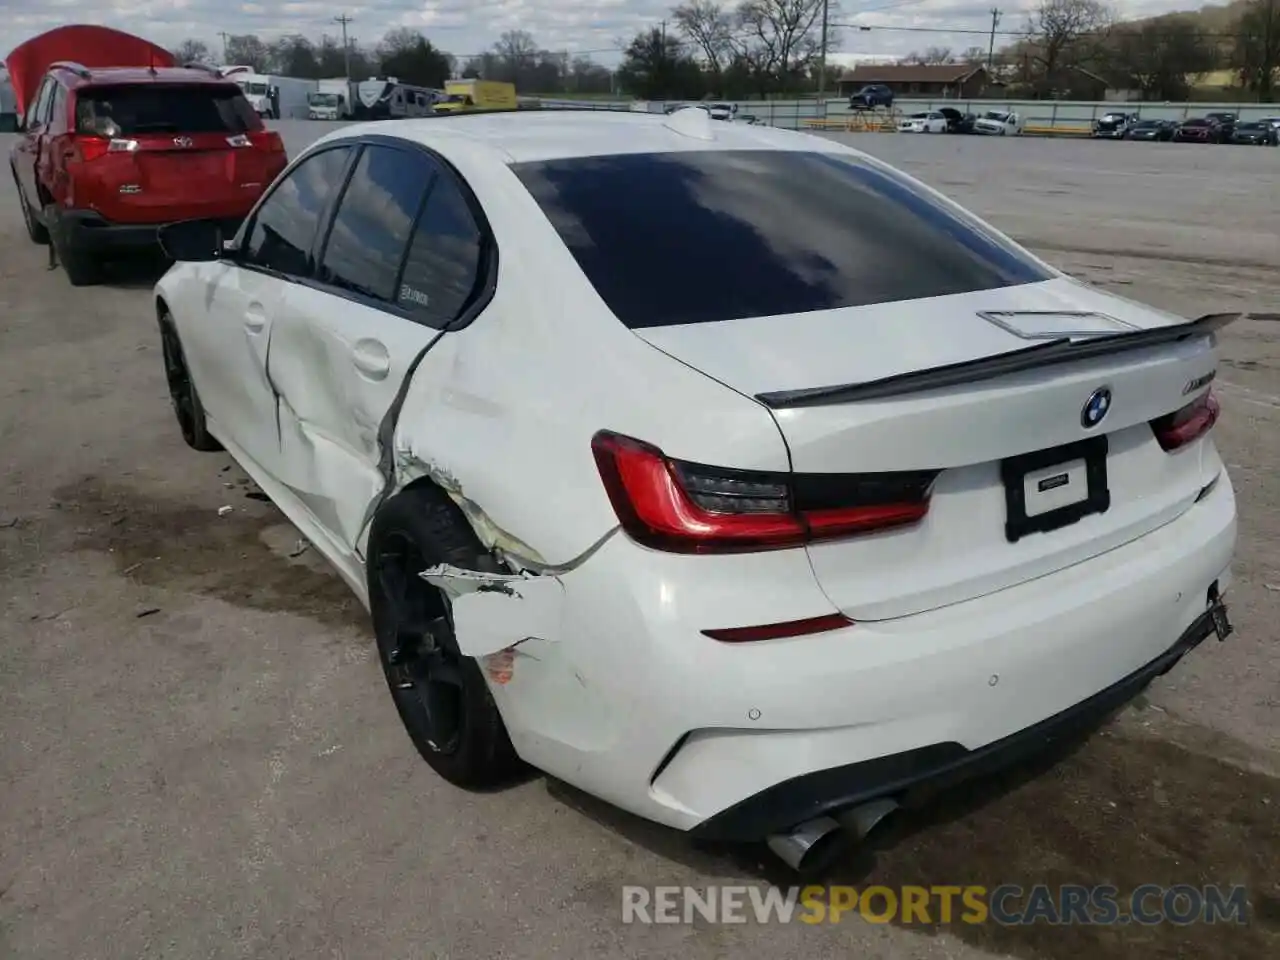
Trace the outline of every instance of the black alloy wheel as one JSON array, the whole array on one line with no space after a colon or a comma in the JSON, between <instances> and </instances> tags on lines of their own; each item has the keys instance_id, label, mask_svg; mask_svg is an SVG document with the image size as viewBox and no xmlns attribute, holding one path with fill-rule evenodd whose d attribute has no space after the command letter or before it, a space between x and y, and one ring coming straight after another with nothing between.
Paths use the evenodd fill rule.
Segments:
<instances>
[{"instance_id":1,"label":"black alloy wheel","mask_svg":"<svg viewBox=\"0 0 1280 960\"><path fill-rule=\"evenodd\" d=\"M178 336L171 317L166 315L159 321L165 374L172 406L184 440L190 448L203 452L214 452L222 449L221 444L208 432L203 406L189 373Z\"/></svg>"},{"instance_id":2,"label":"black alloy wheel","mask_svg":"<svg viewBox=\"0 0 1280 960\"><path fill-rule=\"evenodd\" d=\"M391 531L382 542L378 557L377 582L380 595L377 642L380 659L396 706L421 753L430 760L432 754L456 755L462 738L466 715L461 657L458 652L449 611L438 591L419 576L429 565L413 538L404 531Z\"/></svg>"}]
</instances>

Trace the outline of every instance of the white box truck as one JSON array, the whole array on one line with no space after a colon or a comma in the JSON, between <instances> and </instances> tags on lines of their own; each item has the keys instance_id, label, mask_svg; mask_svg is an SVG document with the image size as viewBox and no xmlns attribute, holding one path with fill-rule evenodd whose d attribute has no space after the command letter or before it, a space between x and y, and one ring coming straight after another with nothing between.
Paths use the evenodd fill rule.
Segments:
<instances>
[{"instance_id":1,"label":"white box truck","mask_svg":"<svg viewBox=\"0 0 1280 960\"><path fill-rule=\"evenodd\" d=\"M308 95L308 118L312 120L321 120L334 121L351 119L354 115L355 87L347 78L332 78L318 80L317 90Z\"/></svg>"},{"instance_id":2,"label":"white box truck","mask_svg":"<svg viewBox=\"0 0 1280 960\"><path fill-rule=\"evenodd\" d=\"M237 83L243 90L247 99L260 116L270 119L306 119L309 114L308 96L319 88L316 80L259 74L250 67L234 66L222 68L222 74Z\"/></svg>"}]
</instances>

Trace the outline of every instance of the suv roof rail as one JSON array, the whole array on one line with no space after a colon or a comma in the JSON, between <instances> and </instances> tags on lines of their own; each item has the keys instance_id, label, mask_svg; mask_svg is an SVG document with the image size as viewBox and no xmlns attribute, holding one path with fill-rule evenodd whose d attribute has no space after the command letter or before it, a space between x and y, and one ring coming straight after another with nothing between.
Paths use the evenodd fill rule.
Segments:
<instances>
[{"instance_id":1,"label":"suv roof rail","mask_svg":"<svg viewBox=\"0 0 1280 960\"><path fill-rule=\"evenodd\" d=\"M65 69L74 73L83 79L88 79L92 76L88 68L77 62L71 61L57 61L50 64L49 69Z\"/></svg>"}]
</instances>

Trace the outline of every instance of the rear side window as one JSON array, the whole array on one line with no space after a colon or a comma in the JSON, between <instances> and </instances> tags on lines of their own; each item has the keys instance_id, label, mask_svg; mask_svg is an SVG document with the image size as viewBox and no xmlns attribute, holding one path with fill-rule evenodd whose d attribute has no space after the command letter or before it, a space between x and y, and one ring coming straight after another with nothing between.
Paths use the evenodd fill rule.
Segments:
<instances>
[{"instance_id":1,"label":"rear side window","mask_svg":"<svg viewBox=\"0 0 1280 960\"><path fill-rule=\"evenodd\" d=\"M151 133L219 133L236 134L261 129L261 122L238 87L232 84L197 84L184 86L171 84L137 84L80 89L76 98L76 126L78 132L103 136L132 136Z\"/></svg>"},{"instance_id":2,"label":"rear side window","mask_svg":"<svg viewBox=\"0 0 1280 960\"><path fill-rule=\"evenodd\" d=\"M903 176L859 158L835 154L782 151L693 151L540 161L513 166L608 307L631 329L791 314L948 295L1040 281L1055 276L1018 248L928 195Z\"/></svg>"},{"instance_id":3,"label":"rear side window","mask_svg":"<svg viewBox=\"0 0 1280 960\"><path fill-rule=\"evenodd\" d=\"M310 255L322 215L331 196L339 187L350 153L350 147L338 147L321 151L303 160L284 178L259 207L249 231L242 256L244 262L291 276L307 276L310 272Z\"/></svg>"},{"instance_id":4,"label":"rear side window","mask_svg":"<svg viewBox=\"0 0 1280 960\"><path fill-rule=\"evenodd\" d=\"M366 146L339 204L323 254L317 280L374 299L390 303L396 299L398 277L417 212L430 181L430 170L424 158L413 152L378 146Z\"/></svg>"},{"instance_id":5,"label":"rear side window","mask_svg":"<svg viewBox=\"0 0 1280 960\"><path fill-rule=\"evenodd\" d=\"M397 303L426 325L439 327L453 321L470 301L479 284L483 260L483 236L461 192L447 176L437 175L414 231L401 282L397 291Z\"/></svg>"}]
</instances>

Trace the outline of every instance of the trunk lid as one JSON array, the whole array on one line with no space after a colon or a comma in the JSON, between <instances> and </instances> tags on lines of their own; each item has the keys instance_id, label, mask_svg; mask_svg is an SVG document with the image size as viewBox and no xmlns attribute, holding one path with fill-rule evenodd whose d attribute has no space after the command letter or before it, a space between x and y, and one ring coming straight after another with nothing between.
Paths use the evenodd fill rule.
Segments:
<instances>
[{"instance_id":1,"label":"trunk lid","mask_svg":"<svg viewBox=\"0 0 1280 960\"><path fill-rule=\"evenodd\" d=\"M261 136L262 126L234 84L144 84L111 88L91 87L77 94L77 133L109 142L109 150L98 144L81 144L82 161L76 165L73 183L75 203L93 208L110 221L125 223L149 223L208 217L232 217L244 214L273 178L272 154L251 138Z\"/></svg>"},{"instance_id":2,"label":"trunk lid","mask_svg":"<svg viewBox=\"0 0 1280 960\"><path fill-rule=\"evenodd\" d=\"M908 615L984 594L1053 572L1142 536L1185 512L1221 468L1211 444L1198 442L1170 455L1155 440L1149 421L1183 407L1206 389L1217 362L1210 335L976 379L962 365L951 374L912 384L912 376L998 356L1020 362L1065 333L1078 343L1101 344L1107 335L1160 329L1186 321L1063 278L988 291L799 315L635 330L638 337L749 397L765 396L799 473L860 474L937 469L928 515L918 524L857 538L811 544L808 549L817 579L839 609L857 621ZM878 385L830 402L803 398L804 389L850 383ZM1084 410L1103 391L1109 392L1099 422L1086 427ZM1063 521L1081 500L1094 508L1071 522Z\"/></svg>"}]
</instances>

